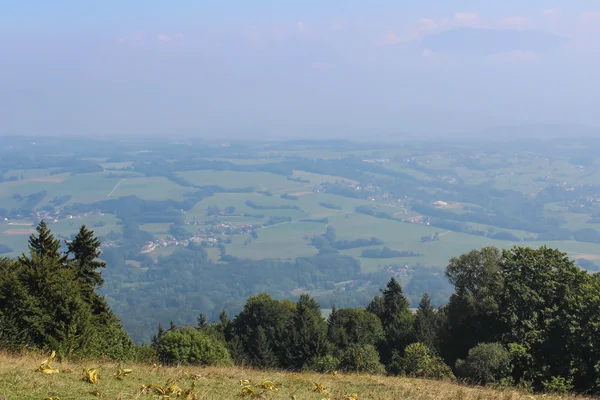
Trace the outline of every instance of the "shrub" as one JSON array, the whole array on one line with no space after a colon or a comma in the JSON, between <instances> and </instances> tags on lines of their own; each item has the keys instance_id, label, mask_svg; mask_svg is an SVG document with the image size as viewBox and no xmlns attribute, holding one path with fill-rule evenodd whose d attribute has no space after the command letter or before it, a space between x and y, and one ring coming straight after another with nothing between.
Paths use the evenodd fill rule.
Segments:
<instances>
[{"instance_id":1,"label":"shrub","mask_svg":"<svg viewBox=\"0 0 600 400\"><path fill-rule=\"evenodd\" d=\"M340 362L340 369L348 371L371 373L377 374L378 373L383 373L385 370L383 366L380 362L379 353L373 345L366 345L362 346L355 344L348 347L342 354Z\"/></svg>"},{"instance_id":2,"label":"shrub","mask_svg":"<svg viewBox=\"0 0 600 400\"><path fill-rule=\"evenodd\" d=\"M389 367L390 373L395 374L402 374L412 377L435 379L455 379L451 369L441 358L432 353L430 349L423 343L415 343L408 345L405 349L404 356L400 358L398 353L395 353Z\"/></svg>"},{"instance_id":3,"label":"shrub","mask_svg":"<svg viewBox=\"0 0 600 400\"><path fill-rule=\"evenodd\" d=\"M185 327L167 332L160 340L158 347L158 357L160 361L169 364L187 364L207 366L222 365L231 365L232 363L230 355L224 343L216 338L192 327Z\"/></svg>"},{"instance_id":4,"label":"shrub","mask_svg":"<svg viewBox=\"0 0 600 400\"><path fill-rule=\"evenodd\" d=\"M482 384L495 383L499 382L510 375L512 369L511 364L512 358L507 350L499 343L482 343L469 350L466 360L458 360L456 366L461 376L466 378L473 383Z\"/></svg>"},{"instance_id":5,"label":"shrub","mask_svg":"<svg viewBox=\"0 0 600 400\"><path fill-rule=\"evenodd\" d=\"M549 393L558 394L566 394L573 390L574 386L572 382L573 380L572 378L568 378L560 377L553 376L548 380L542 382L545 391Z\"/></svg>"},{"instance_id":6,"label":"shrub","mask_svg":"<svg viewBox=\"0 0 600 400\"><path fill-rule=\"evenodd\" d=\"M318 358L308 369L318 372L323 373L334 371L338 369L340 364L340 360L332 355L327 355Z\"/></svg>"}]
</instances>

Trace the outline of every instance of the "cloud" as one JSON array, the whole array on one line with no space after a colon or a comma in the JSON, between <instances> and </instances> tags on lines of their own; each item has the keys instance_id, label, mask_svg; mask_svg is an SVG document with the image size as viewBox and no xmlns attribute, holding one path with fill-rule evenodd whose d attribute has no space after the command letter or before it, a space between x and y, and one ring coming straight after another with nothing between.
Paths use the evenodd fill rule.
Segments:
<instances>
[{"instance_id":1,"label":"cloud","mask_svg":"<svg viewBox=\"0 0 600 400\"><path fill-rule=\"evenodd\" d=\"M124 36L117 39L117 43L122 44L131 44L129 45L140 43L144 41L145 37L144 31L143 33L141 30L130 35Z\"/></svg>"},{"instance_id":2,"label":"cloud","mask_svg":"<svg viewBox=\"0 0 600 400\"><path fill-rule=\"evenodd\" d=\"M183 39L183 34L170 35L162 33L156 36L156 40L159 42L165 43L169 42Z\"/></svg>"},{"instance_id":3,"label":"cloud","mask_svg":"<svg viewBox=\"0 0 600 400\"><path fill-rule=\"evenodd\" d=\"M477 13L465 12L458 12L454 14L454 19L459 25L464 26L470 26L479 25L480 21L480 17Z\"/></svg>"},{"instance_id":4,"label":"cloud","mask_svg":"<svg viewBox=\"0 0 600 400\"><path fill-rule=\"evenodd\" d=\"M426 35L438 32L440 23L439 23L432 19L426 18L421 18L414 23L397 29L403 33L397 33L393 30L388 31L383 40L384 44L391 45L401 43L406 43L422 37Z\"/></svg>"},{"instance_id":5,"label":"cloud","mask_svg":"<svg viewBox=\"0 0 600 400\"><path fill-rule=\"evenodd\" d=\"M419 25L420 25L426 29L435 29L439 26L438 25L433 19L425 18L420 18L418 21Z\"/></svg>"},{"instance_id":6,"label":"cloud","mask_svg":"<svg viewBox=\"0 0 600 400\"><path fill-rule=\"evenodd\" d=\"M303 32L306 30L306 26L305 25L302 21L298 21L297 24L298 31Z\"/></svg>"}]
</instances>

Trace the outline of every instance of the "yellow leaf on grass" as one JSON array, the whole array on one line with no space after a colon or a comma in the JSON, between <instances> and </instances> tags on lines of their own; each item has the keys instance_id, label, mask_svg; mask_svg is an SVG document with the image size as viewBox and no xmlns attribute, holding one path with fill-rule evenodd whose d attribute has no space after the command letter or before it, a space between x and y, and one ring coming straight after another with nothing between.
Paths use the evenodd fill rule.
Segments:
<instances>
[{"instance_id":1,"label":"yellow leaf on grass","mask_svg":"<svg viewBox=\"0 0 600 400\"><path fill-rule=\"evenodd\" d=\"M53 360L54 362L55 354L56 356L55 351L52 351L52 352L49 358L43 361L40 365L38 369L38 371L46 374L52 374L59 373L59 370L53 368L52 365Z\"/></svg>"}]
</instances>

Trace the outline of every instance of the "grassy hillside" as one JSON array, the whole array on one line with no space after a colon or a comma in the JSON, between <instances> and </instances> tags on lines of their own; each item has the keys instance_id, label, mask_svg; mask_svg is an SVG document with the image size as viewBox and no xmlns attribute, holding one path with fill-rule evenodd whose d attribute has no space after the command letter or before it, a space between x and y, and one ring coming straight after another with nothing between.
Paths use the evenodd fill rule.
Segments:
<instances>
[{"instance_id":1,"label":"grassy hillside","mask_svg":"<svg viewBox=\"0 0 600 400\"><path fill-rule=\"evenodd\" d=\"M212 368L182 367L178 368L154 367L150 365L126 365L122 367L134 370L120 381L113 376L119 368L119 364L108 362L75 362L55 363L54 367L61 371L73 371L54 374L44 374L36 371L44 357L30 355L19 357L10 356L0 353L0 399L92 399L98 397L109 399L145 399L160 398L152 388L148 394L140 390L145 385L166 386L167 381L174 380L181 390L191 389L193 383L196 396L190 395L187 399L224 399L247 398L280 399L339 399L424 400L428 399L447 400L476 400L574 399L582 397L539 395L535 396L513 390L498 391L493 389L468 387L442 382L368 375L353 375L345 374L327 375L311 373L290 373L278 371L261 371L238 368ZM99 368L98 384L91 384L82 380L83 368ZM272 389L261 388L263 385ZM164 398L177 398L173 396Z\"/></svg>"}]
</instances>

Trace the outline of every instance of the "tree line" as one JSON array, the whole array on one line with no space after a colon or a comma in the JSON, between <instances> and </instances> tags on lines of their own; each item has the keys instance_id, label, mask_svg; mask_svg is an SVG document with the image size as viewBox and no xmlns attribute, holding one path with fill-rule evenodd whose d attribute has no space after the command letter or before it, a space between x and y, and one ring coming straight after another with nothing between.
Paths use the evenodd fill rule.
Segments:
<instances>
[{"instance_id":1,"label":"tree line","mask_svg":"<svg viewBox=\"0 0 600 400\"><path fill-rule=\"evenodd\" d=\"M447 305L435 309L426 293L414 313L399 282L393 277L365 308L334 308L325 319L318 302L308 294L302 294L296 302L276 299L265 293L249 297L240 312L231 319L224 311L212 324L201 313L195 326L160 325L150 344L134 345L98 290L103 284L101 271L106 266L100 259L99 242L84 225L74 239L63 246L42 221L29 239L29 253L16 259L0 259L0 347L15 351L25 348L56 350L62 357L85 356L105 356L120 360L140 356L166 364L226 365L239 364L259 368L280 368L289 370L338 371L393 374L436 379L463 379L475 384L517 385L531 390L563 392L572 390L589 393L600 393L600 275L584 272L562 252L545 247L537 249L519 247L503 250L485 247L451 259L444 273L455 289Z\"/></svg>"}]
</instances>

